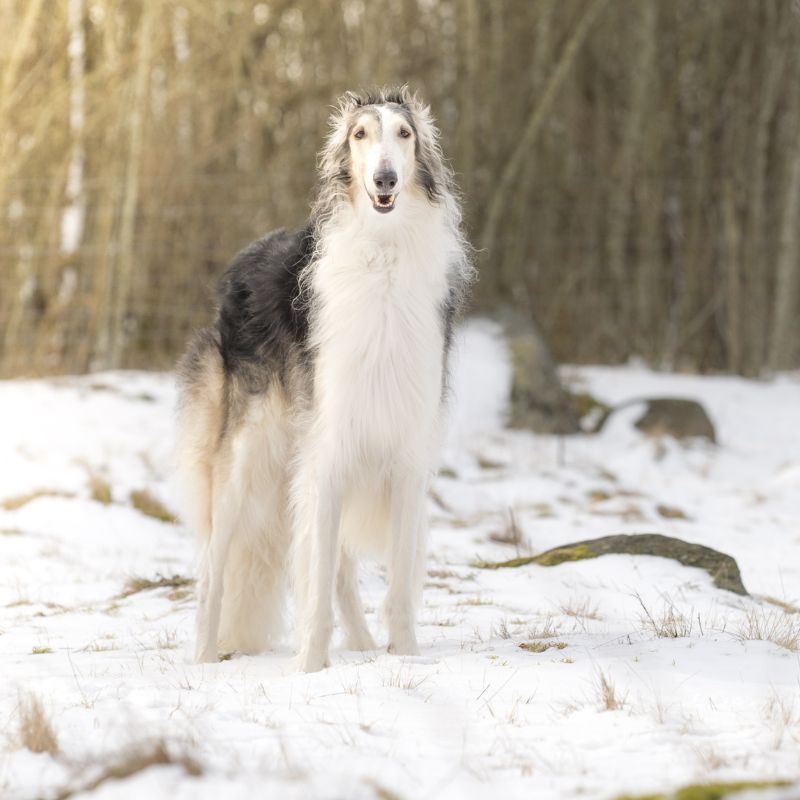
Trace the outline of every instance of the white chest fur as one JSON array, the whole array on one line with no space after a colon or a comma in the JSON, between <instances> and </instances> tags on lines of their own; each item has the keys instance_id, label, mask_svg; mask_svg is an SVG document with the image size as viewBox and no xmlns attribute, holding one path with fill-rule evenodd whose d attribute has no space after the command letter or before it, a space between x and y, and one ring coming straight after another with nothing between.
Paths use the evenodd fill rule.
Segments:
<instances>
[{"instance_id":1,"label":"white chest fur","mask_svg":"<svg viewBox=\"0 0 800 800\"><path fill-rule=\"evenodd\" d=\"M314 271L315 308L312 337L317 352L314 375L314 408L322 428L335 438L334 447L373 452L379 457L428 438L438 418L442 384L444 334L441 312L447 289L447 246L435 227L427 224L409 234L405 229L382 236L366 235L354 225L332 237Z\"/></svg>"}]
</instances>

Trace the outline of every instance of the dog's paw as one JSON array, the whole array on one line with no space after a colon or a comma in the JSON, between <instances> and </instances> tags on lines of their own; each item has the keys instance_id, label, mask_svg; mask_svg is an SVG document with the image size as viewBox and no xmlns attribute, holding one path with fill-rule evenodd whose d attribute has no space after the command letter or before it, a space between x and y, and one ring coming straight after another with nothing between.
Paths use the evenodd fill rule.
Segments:
<instances>
[{"instance_id":1,"label":"dog's paw","mask_svg":"<svg viewBox=\"0 0 800 800\"><path fill-rule=\"evenodd\" d=\"M194 663L200 664L203 663L217 663L219 659L216 649L210 647L198 645L195 651L194 659Z\"/></svg>"},{"instance_id":2,"label":"dog's paw","mask_svg":"<svg viewBox=\"0 0 800 800\"><path fill-rule=\"evenodd\" d=\"M366 629L357 633L349 633L345 640L345 645L346 649L354 651L369 651L377 649L376 643L369 631Z\"/></svg>"},{"instance_id":3,"label":"dog's paw","mask_svg":"<svg viewBox=\"0 0 800 800\"><path fill-rule=\"evenodd\" d=\"M395 655L414 656L418 656L420 652L416 639L412 633L404 636L394 637L389 643L388 648L388 652Z\"/></svg>"},{"instance_id":4,"label":"dog's paw","mask_svg":"<svg viewBox=\"0 0 800 800\"><path fill-rule=\"evenodd\" d=\"M327 654L320 652L302 652L297 656L295 664L296 671L308 673L317 672L325 669L330 666Z\"/></svg>"}]
</instances>

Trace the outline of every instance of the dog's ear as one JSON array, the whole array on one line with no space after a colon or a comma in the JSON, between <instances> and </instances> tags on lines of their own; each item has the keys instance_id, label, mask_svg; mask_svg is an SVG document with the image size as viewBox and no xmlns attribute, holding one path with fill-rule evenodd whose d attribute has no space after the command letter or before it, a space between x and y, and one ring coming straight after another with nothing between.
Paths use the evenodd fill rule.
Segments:
<instances>
[{"instance_id":1,"label":"dog's ear","mask_svg":"<svg viewBox=\"0 0 800 800\"><path fill-rule=\"evenodd\" d=\"M426 104L417 92L411 90L407 84L404 84L394 93L401 98L401 104L408 108L416 118L419 124L425 125L433 129L434 133L438 136L433 118L431 112L430 106Z\"/></svg>"},{"instance_id":2,"label":"dog's ear","mask_svg":"<svg viewBox=\"0 0 800 800\"><path fill-rule=\"evenodd\" d=\"M445 193L452 193L453 189L452 174L444 159L440 145L440 132L431 113L431 109L416 92L412 92L405 84L401 89L403 104L410 111L416 133L417 148L416 155L419 180L430 200L439 201Z\"/></svg>"},{"instance_id":3,"label":"dog's ear","mask_svg":"<svg viewBox=\"0 0 800 800\"><path fill-rule=\"evenodd\" d=\"M346 114L351 112L362 106L365 103L363 97L356 92L348 90L340 97L337 103L337 107L340 114Z\"/></svg>"},{"instance_id":4,"label":"dog's ear","mask_svg":"<svg viewBox=\"0 0 800 800\"><path fill-rule=\"evenodd\" d=\"M349 183L350 178L349 169L349 158L348 135L353 112L359 107L360 99L354 92L347 92L339 98L337 105L333 108L328 121L328 134L326 138L325 145L319 155L318 164L319 175L323 182L329 185Z\"/></svg>"}]
</instances>

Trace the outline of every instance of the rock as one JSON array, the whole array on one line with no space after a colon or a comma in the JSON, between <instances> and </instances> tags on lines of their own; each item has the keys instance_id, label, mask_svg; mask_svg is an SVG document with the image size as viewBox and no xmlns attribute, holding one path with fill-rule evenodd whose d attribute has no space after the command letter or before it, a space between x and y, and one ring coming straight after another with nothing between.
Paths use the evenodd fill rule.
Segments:
<instances>
[{"instance_id":1,"label":"rock","mask_svg":"<svg viewBox=\"0 0 800 800\"><path fill-rule=\"evenodd\" d=\"M534 556L517 558L502 562L485 562L480 564L481 568L494 569L520 567L531 563L543 566L555 566L566 562L594 558L608 554L650 555L673 559L686 566L704 569L711 577L716 587L741 595L747 595L736 561L730 556L711 548L655 533L642 534L619 534L574 543L555 548Z\"/></svg>"},{"instance_id":2,"label":"rock","mask_svg":"<svg viewBox=\"0 0 800 800\"><path fill-rule=\"evenodd\" d=\"M647 398L627 401L611 408L600 420L596 428L597 431L601 430L610 415L616 411L637 403L643 403L647 406L644 413L634 424L640 431L652 436L670 436L680 440L691 438L703 438L716 444L715 429L708 414L703 406L695 400L680 398Z\"/></svg>"},{"instance_id":3,"label":"rock","mask_svg":"<svg viewBox=\"0 0 800 800\"><path fill-rule=\"evenodd\" d=\"M580 431L579 422L568 396L561 385L553 359L541 332L532 317L515 312L506 312L502 318L511 361L512 379L510 410L510 426L518 428L527 428L539 433L554 434L572 434Z\"/></svg>"},{"instance_id":4,"label":"rock","mask_svg":"<svg viewBox=\"0 0 800 800\"><path fill-rule=\"evenodd\" d=\"M647 409L644 415L634 423L639 430L651 435L668 435L678 439L698 437L716 443L716 435L714 427L704 407L695 400L676 398L657 398L647 400Z\"/></svg>"}]
</instances>

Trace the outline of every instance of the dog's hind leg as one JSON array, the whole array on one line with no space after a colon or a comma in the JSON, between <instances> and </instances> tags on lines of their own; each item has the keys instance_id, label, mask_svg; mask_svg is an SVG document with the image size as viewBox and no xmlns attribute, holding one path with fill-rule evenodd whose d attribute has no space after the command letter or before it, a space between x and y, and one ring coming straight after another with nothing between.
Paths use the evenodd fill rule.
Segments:
<instances>
[{"instance_id":1,"label":"dog's hind leg","mask_svg":"<svg viewBox=\"0 0 800 800\"><path fill-rule=\"evenodd\" d=\"M238 522L239 498L230 480L214 491L212 503L212 529L210 538L206 542L201 562L197 593L196 642L195 661L200 662L215 662L218 657L218 636L222 604L224 571L230 545Z\"/></svg>"},{"instance_id":2,"label":"dog's hind leg","mask_svg":"<svg viewBox=\"0 0 800 800\"><path fill-rule=\"evenodd\" d=\"M224 574L225 591L222 603L219 644L226 652L256 653L264 650L277 639L281 631L289 535L287 507L286 461L288 457L290 441L282 394L275 389L260 397L248 399L249 405L232 444L232 469L229 484L238 504L235 536L230 547Z\"/></svg>"},{"instance_id":3,"label":"dog's hind leg","mask_svg":"<svg viewBox=\"0 0 800 800\"><path fill-rule=\"evenodd\" d=\"M365 651L375 649L376 645L369 630L359 595L357 575L357 564L354 558L343 549L340 554L336 590L342 623L346 633L346 648L353 650Z\"/></svg>"},{"instance_id":4,"label":"dog's hind leg","mask_svg":"<svg viewBox=\"0 0 800 800\"><path fill-rule=\"evenodd\" d=\"M278 639L283 627L283 604L285 593L286 551L284 530L276 516L275 520L264 528L247 531L241 529L232 544L226 568L220 635L220 647L226 652L256 653L264 651Z\"/></svg>"}]
</instances>

